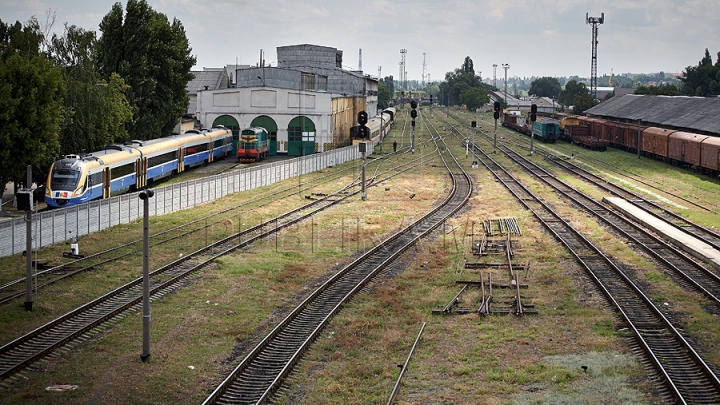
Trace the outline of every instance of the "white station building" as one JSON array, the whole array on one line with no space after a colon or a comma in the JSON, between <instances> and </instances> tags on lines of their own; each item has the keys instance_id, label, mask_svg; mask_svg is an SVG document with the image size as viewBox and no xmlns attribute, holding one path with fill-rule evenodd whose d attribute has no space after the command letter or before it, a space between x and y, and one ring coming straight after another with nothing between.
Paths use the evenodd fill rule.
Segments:
<instances>
[{"instance_id":1,"label":"white station building","mask_svg":"<svg viewBox=\"0 0 720 405\"><path fill-rule=\"evenodd\" d=\"M228 74L226 69L208 69L202 72L195 72L196 80L187 85L191 100L189 113L193 114L203 127L222 125L231 128L236 137L240 130L251 127L263 127L270 133L270 154L284 154L299 156L330 150L350 144L350 128L355 125L357 113L364 110L371 118L378 113L378 80L361 72L342 69L342 52L334 48L312 45L296 45L277 48L277 66L237 67L230 65L235 72ZM223 79L223 75L229 76L229 80Z\"/></svg>"}]
</instances>

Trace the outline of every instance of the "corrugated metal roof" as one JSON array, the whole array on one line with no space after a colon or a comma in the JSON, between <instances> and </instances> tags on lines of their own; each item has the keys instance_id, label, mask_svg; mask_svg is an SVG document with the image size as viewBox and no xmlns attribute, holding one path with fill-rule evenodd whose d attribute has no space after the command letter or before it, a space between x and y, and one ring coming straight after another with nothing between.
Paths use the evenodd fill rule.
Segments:
<instances>
[{"instance_id":1,"label":"corrugated metal roof","mask_svg":"<svg viewBox=\"0 0 720 405\"><path fill-rule=\"evenodd\" d=\"M704 98L700 97L632 95L614 97L586 111L588 116L635 121L639 119L645 124L667 127L711 134L720 135L720 98L716 97Z\"/></svg>"},{"instance_id":2,"label":"corrugated metal roof","mask_svg":"<svg viewBox=\"0 0 720 405\"><path fill-rule=\"evenodd\" d=\"M214 70L194 71L190 72L196 77L188 83L186 89L188 94L195 95L200 91L204 90L207 85L208 90L215 90L223 88L227 88L225 77L226 73L225 69L212 69Z\"/></svg>"}]
</instances>

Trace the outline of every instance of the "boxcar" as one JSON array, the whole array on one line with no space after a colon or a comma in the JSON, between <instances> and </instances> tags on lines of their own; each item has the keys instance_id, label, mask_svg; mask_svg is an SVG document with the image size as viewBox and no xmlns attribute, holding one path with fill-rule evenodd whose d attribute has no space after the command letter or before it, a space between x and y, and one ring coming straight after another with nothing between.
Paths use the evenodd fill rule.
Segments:
<instances>
[{"instance_id":1,"label":"boxcar","mask_svg":"<svg viewBox=\"0 0 720 405\"><path fill-rule=\"evenodd\" d=\"M708 171L716 175L720 170L720 137L714 137L710 136L703 141L702 140L701 157L701 163L700 165L704 171Z\"/></svg>"},{"instance_id":2,"label":"boxcar","mask_svg":"<svg viewBox=\"0 0 720 405\"><path fill-rule=\"evenodd\" d=\"M656 157L667 158L668 154L668 138L675 130L656 127L648 127L642 132L641 151L647 155Z\"/></svg>"},{"instance_id":3,"label":"boxcar","mask_svg":"<svg viewBox=\"0 0 720 405\"><path fill-rule=\"evenodd\" d=\"M699 166L701 158L701 149L702 143L708 136L685 132L677 131L668 136L668 157L670 160L683 165Z\"/></svg>"},{"instance_id":4,"label":"boxcar","mask_svg":"<svg viewBox=\"0 0 720 405\"><path fill-rule=\"evenodd\" d=\"M552 119L546 118L538 118L538 120L533 123L532 129L533 135L544 142L553 143L556 141L559 135L559 126L558 122Z\"/></svg>"},{"instance_id":5,"label":"boxcar","mask_svg":"<svg viewBox=\"0 0 720 405\"><path fill-rule=\"evenodd\" d=\"M559 137L564 140L571 141L571 137L566 131L566 127L571 126L577 126L581 125L577 117L563 116L559 118ZM589 134L589 126L588 129Z\"/></svg>"},{"instance_id":6,"label":"boxcar","mask_svg":"<svg viewBox=\"0 0 720 405\"><path fill-rule=\"evenodd\" d=\"M569 136L572 142L573 143L591 150L601 151L605 151L610 142L606 141L591 135L590 132L590 127L586 125L569 125L565 127L565 136Z\"/></svg>"}]
</instances>

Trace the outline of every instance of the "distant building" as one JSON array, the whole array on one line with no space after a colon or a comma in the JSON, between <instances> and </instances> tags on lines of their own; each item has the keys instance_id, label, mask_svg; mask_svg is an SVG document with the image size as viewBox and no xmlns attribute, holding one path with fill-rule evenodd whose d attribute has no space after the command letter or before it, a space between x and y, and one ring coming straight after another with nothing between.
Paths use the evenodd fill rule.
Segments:
<instances>
[{"instance_id":1,"label":"distant building","mask_svg":"<svg viewBox=\"0 0 720 405\"><path fill-rule=\"evenodd\" d=\"M559 104L553 100L547 97L533 98L516 98L499 90L498 92L490 92L489 94L492 101L500 100L505 101L505 97L507 97L507 106L506 111L513 114L520 115L530 112L532 103L537 105L538 112L547 113L554 113Z\"/></svg>"},{"instance_id":2,"label":"distant building","mask_svg":"<svg viewBox=\"0 0 720 405\"><path fill-rule=\"evenodd\" d=\"M634 124L638 124L638 120L643 126L654 126L715 136L720 136L720 121L717 117L720 110L720 98L716 97L659 96L649 95L636 95L632 94L620 97L616 96L587 110L586 115L599 118Z\"/></svg>"},{"instance_id":3,"label":"distant building","mask_svg":"<svg viewBox=\"0 0 720 405\"><path fill-rule=\"evenodd\" d=\"M304 44L277 48L277 67L263 66L249 67L243 66L230 74L235 77L234 85L226 87L204 87L198 91L195 114L202 126L226 125L236 134L243 128L257 126L264 127L270 134L270 154L304 155L333 149L350 143L350 129L354 124L358 112L365 110L371 117L377 114L378 96L378 80L361 72L342 70L342 51L329 47Z\"/></svg>"}]
</instances>

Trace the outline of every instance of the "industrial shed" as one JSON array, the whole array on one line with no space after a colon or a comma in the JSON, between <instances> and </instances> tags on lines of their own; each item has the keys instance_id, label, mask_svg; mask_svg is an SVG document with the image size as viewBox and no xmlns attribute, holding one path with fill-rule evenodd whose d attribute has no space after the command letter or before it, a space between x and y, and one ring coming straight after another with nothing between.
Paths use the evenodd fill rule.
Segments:
<instances>
[{"instance_id":1,"label":"industrial shed","mask_svg":"<svg viewBox=\"0 0 720 405\"><path fill-rule=\"evenodd\" d=\"M655 126L715 136L720 136L720 98L714 97L705 98L701 97L670 96L626 95L619 97L614 97L586 111L587 116L638 124L636 120L640 119L643 126Z\"/></svg>"}]
</instances>

